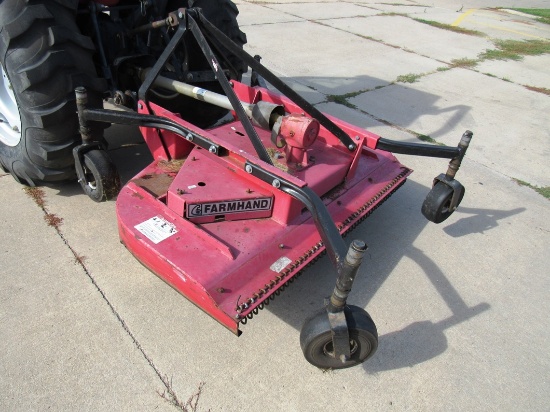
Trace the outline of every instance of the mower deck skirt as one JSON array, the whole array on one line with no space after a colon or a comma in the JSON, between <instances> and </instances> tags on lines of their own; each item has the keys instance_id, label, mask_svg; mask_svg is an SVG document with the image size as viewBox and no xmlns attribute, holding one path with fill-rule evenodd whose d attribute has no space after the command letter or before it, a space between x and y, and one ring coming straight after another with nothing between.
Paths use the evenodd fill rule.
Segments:
<instances>
[{"instance_id":1,"label":"mower deck skirt","mask_svg":"<svg viewBox=\"0 0 550 412\"><path fill-rule=\"evenodd\" d=\"M118 223L121 240L138 260L182 294L233 332L239 334L239 324L269 297L322 253L325 249L309 212L303 208L289 222L281 222L278 216L256 217L232 220L213 216L207 223L192 222L179 207L167 207L167 199L176 182L180 181L177 191L183 199L215 184L215 180L210 181L207 177L197 182L190 169L191 181L185 177L186 165L204 163L216 175L226 173L227 169L219 159L211 158L206 150L194 148L177 171L168 167L164 160L155 160L124 187L118 197L117 204ZM354 177L342 183L321 197L341 234L348 231L388 197L405 181L411 170L403 166L390 154L363 147ZM231 184L240 189L247 185L247 192L262 192L262 186L238 174L230 184L221 178L217 181L218 191L223 192L223 185ZM288 201L282 196L275 195L271 201L275 204Z\"/></svg>"}]
</instances>

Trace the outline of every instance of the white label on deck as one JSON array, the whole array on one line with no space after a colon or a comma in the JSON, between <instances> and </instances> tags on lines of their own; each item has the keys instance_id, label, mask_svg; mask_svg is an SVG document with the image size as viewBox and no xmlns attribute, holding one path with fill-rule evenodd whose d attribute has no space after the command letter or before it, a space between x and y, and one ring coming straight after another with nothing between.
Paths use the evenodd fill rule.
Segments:
<instances>
[{"instance_id":1,"label":"white label on deck","mask_svg":"<svg viewBox=\"0 0 550 412\"><path fill-rule=\"evenodd\" d=\"M288 264L292 262L288 257L282 257L280 258L270 266L271 270L277 273L280 273Z\"/></svg>"},{"instance_id":2,"label":"white label on deck","mask_svg":"<svg viewBox=\"0 0 550 412\"><path fill-rule=\"evenodd\" d=\"M136 229L145 236L152 242L155 244L157 244L171 236L177 233L175 226L171 223L167 221L161 216L156 216L135 226L135 230Z\"/></svg>"}]
</instances>

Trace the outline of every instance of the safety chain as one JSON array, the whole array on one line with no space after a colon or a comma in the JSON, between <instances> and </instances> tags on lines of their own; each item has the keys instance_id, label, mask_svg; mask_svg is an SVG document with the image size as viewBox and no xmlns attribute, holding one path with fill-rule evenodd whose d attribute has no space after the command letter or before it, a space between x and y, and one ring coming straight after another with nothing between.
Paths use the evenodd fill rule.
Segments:
<instances>
[{"instance_id":1,"label":"safety chain","mask_svg":"<svg viewBox=\"0 0 550 412\"><path fill-rule=\"evenodd\" d=\"M259 299L279 284L308 259L323 247L323 242L321 241L316 244L303 255L289 265L267 284L266 284L243 303L237 304L236 309L237 313L235 318L239 320L243 325L256 314L266 306L277 296L291 283L326 253L326 250L322 250L317 256L297 273L285 282L247 315L243 316L240 314L247 309ZM367 218L396 191L407 181L403 180L398 186L394 185L410 173L410 169L404 168L404 170L371 199L338 226L340 232L354 221L353 226L348 227L343 234L344 238L346 236ZM383 200L373 207L372 207L386 192L391 191ZM359 216L371 207L371 209L363 216L359 220L355 221Z\"/></svg>"}]
</instances>

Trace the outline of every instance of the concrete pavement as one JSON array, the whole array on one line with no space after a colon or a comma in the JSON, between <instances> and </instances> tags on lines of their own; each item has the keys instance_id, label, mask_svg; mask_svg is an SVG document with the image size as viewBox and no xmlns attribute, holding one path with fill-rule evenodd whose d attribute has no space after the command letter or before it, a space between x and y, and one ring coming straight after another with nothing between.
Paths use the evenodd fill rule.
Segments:
<instances>
[{"instance_id":1,"label":"concrete pavement","mask_svg":"<svg viewBox=\"0 0 550 412\"><path fill-rule=\"evenodd\" d=\"M439 1L435 4L403 1L398 5L364 0L344 2L240 1L239 21L248 38L247 48L322 110L388 138L418 142L418 135L427 135L438 142L455 145L466 128L474 130L474 140L458 176L468 191L458 211L442 225L428 224L419 211L433 177L446 169L446 161L400 156L400 161L416 170L407 183L352 234L368 242L369 250L349 302L366 308L377 324L380 337L379 351L364 365L343 371L323 372L304 361L299 346L299 330L304 319L318 308L334 284L329 260L322 259L243 328L243 336L236 338L139 264L118 241L114 202L95 204L75 184L42 188L44 206L39 206L10 176L0 175L0 378L0 410L174 410L169 391L183 402L198 394L198 410L231 411L258 409L270 411L363 410L548 410L550 365L549 296L550 202L515 178L537 186L550 186L550 96L524 87L550 88L548 80L549 55L527 57L521 61L484 61L472 68L451 67L453 59L474 59L496 39L550 39L550 27L527 17L487 8L497 6L550 8L550 2ZM151 159L136 130L114 126L107 133L112 155L124 180L128 180ZM437 21L487 33L487 38L460 34L422 23L412 18ZM397 82L398 76L417 74L415 83ZM345 99L346 105L335 103L334 95Z\"/></svg>"}]
</instances>

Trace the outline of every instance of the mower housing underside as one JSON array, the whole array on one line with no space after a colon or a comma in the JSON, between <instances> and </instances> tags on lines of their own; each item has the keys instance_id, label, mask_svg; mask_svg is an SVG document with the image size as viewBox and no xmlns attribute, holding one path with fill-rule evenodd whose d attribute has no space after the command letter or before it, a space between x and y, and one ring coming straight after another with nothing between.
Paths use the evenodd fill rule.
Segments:
<instances>
[{"instance_id":1,"label":"mower housing underside","mask_svg":"<svg viewBox=\"0 0 550 412\"><path fill-rule=\"evenodd\" d=\"M411 170L401 165L391 153L374 149L378 136L336 119L331 120L349 134L359 146L352 152L322 126L314 143L306 149L303 164L286 165L283 151L272 142L271 132L257 127L256 131L273 160L273 167L258 158L240 122L236 120L208 130L199 129L159 106L142 104L141 113L164 117L178 123L216 145L216 151L210 151L173 132L142 127L142 132L155 160L130 181L120 192L117 202L117 213L120 236L124 244L141 262L182 294L233 332L239 334L239 324L256 312L260 306L325 250L311 214L300 201L247 171L247 164L253 164L299 187L308 186L321 198L341 234L348 232L404 183ZM262 100L282 105L287 113L301 113L300 109L287 99L260 88L253 89L234 81L234 90L242 101L253 103Z\"/></svg>"}]
</instances>

